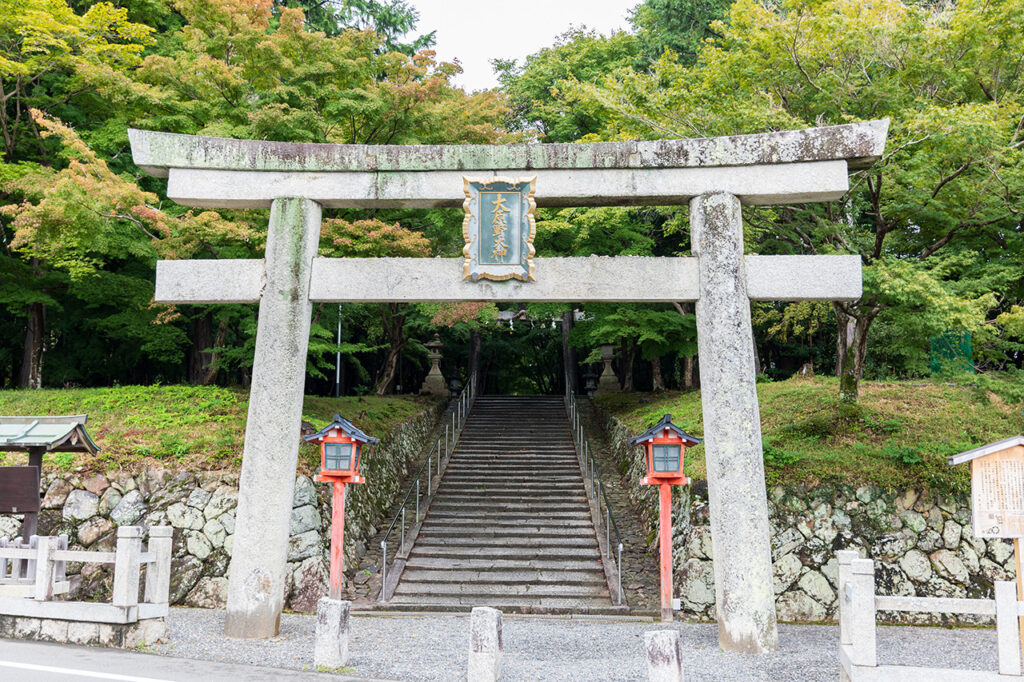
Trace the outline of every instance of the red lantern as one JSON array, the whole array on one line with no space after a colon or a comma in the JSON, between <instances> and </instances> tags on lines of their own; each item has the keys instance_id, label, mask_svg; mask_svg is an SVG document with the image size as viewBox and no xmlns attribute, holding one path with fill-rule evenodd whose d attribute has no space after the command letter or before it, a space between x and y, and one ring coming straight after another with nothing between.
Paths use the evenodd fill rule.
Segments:
<instances>
[{"instance_id":1,"label":"red lantern","mask_svg":"<svg viewBox=\"0 0 1024 682\"><path fill-rule=\"evenodd\" d=\"M699 444L701 440L691 436L671 422L671 415L667 414L657 424L639 436L629 440L631 444L645 446L646 455L647 475L641 482L650 485L658 485L663 483L671 485L686 485L690 481L683 473L685 447Z\"/></svg>"},{"instance_id":2,"label":"red lantern","mask_svg":"<svg viewBox=\"0 0 1024 682\"><path fill-rule=\"evenodd\" d=\"M683 473L685 447L699 444L701 440L691 436L671 422L671 414L665 414L661 421L637 437L630 439L630 444L645 446L647 474L642 480L643 484L659 486L660 569L661 573L661 608L663 621L673 620L671 595L672 585L672 545L671 486L688 484L689 480Z\"/></svg>"},{"instance_id":3,"label":"red lantern","mask_svg":"<svg viewBox=\"0 0 1024 682\"><path fill-rule=\"evenodd\" d=\"M315 434L304 438L308 441L319 442L321 451L321 470L314 478L317 482L333 483L332 500L331 550L330 575L330 598L341 599L343 568L343 552L345 489L346 483L362 483L366 480L359 474L361 462L362 446L366 444L376 444L379 440L366 435L347 420L335 413L333 422Z\"/></svg>"}]
</instances>

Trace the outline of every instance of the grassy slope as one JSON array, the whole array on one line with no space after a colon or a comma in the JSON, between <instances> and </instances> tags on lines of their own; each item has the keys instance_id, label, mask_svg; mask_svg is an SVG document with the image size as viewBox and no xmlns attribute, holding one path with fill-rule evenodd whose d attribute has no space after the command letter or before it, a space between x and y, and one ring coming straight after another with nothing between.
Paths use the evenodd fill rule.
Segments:
<instances>
[{"instance_id":1,"label":"grassy slope","mask_svg":"<svg viewBox=\"0 0 1024 682\"><path fill-rule=\"evenodd\" d=\"M916 486L941 491L966 491L969 481L967 467L950 468L945 462L948 455L1024 432L1024 415L1021 402L1006 402L994 392L976 387L916 381L862 382L860 407L843 404L837 399L838 385L834 378L796 378L785 381L758 385L767 478L769 482L873 484L892 489ZM649 426L666 413L672 413L674 422L696 437L703 434L699 392L683 394L671 392L659 395L619 394L599 396L597 402L637 432ZM687 450L686 474L697 479L706 478L703 445Z\"/></svg>"},{"instance_id":2,"label":"grassy slope","mask_svg":"<svg viewBox=\"0 0 1024 682\"><path fill-rule=\"evenodd\" d=\"M146 466L200 470L236 468L240 465L248 400L248 391L215 387L186 386L127 386L114 388L0 391L0 415L32 415L89 414L88 431L102 450L96 457L67 453L55 453L44 458L44 468L50 465L63 469L82 467L85 472L119 470L135 471ZM408 396L327 398L306 396L302 418L318 427L325 425L336 411L352 420L369 435L382 436L429 406L428 400ZM319 462L315 446L303 445L300 451L300 469L310 472ZM27 458L22 453L0 453L0 464L21 464Z\"/></svg>"}]
</instances>

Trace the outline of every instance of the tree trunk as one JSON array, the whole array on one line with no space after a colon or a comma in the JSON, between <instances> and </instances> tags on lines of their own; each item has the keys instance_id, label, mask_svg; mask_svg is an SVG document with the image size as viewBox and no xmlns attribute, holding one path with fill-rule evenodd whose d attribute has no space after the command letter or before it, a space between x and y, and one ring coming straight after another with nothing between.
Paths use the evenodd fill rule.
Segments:
<instances>
[{"instance_id":1,"label":"tree trunk","mask_svg":"<svg viewBox=\"0 0 1024 682\"><path fill-rule=\"evenodd\" d=\"M637 348L636 344L627 341L623 343L622 366L622 388L623 392L634 392L633 371L633 366Z\"/></svg>"},{"instance_id":2,"label":"tree trunk","mask_svg":"<svg viewBox=\"0 0 1024 682\"><path fill-rule=\"evenodd\" d=\"M692 390L694 387L694 356L684 356L683 360L682 375L682 389L687 390Z\"/></svg>"},{"instance_id":3,"label":"tree trunk","mask_svg":"<svg viewBox=\"0 0 1024 682\"><path fill-rule=\"evenodd\" d=\"M856 320L853 316L847 315L845 311L837 304L833 302L833 306L837 319L837 326L838 328L836 350L836 360L834 373L837 378L841 378L842 374L843 358L847 353L854 340Z\"/></svg>"},{"instance_id":4,"label":"tree trunk","mask_svg":"<svg viewBox=\"0 0 1024 682\"><path fill-rule=\"evenodd\" d=\"M27 309L27 319L23 357L19 382L19 386L23 388L37 389L41 388L41 378L43 361L45 332L45 306L41 303L37 302L29 305Z\"/></svg>"},{"instance_id":5,"label":"tree trunk","mask_svg":"<svg viewBox=\"0 0 1024 682\"><path fill-rule=\"evenodd\" d=\"M661 363L661 358L657 357L651 361L652 371L652 391L663 391L665 388L662 374Z\"/></svg>"},{"instance_id":6,"label":"tree trunk","mask_svg":"<svg viewBox=\"0 0 1024 682\"><path fill-rule=\"evenodd\" d=\"M868 309L856 310L861 314L855 315L834 305L839 322L840 336L836 349L843 348L844 352L839 356L840 360L839 376L840 382L840 399L855 402L859 399L859 382L863 375L863 366L866 354L867 336L870 328L881 309L877 305Z\"/></svg>"},{"instance_id":7,"label":"tree trunk","mask_svg":"<svg viewBox=\"0 0 1024 682\"><path fill-rule=\"evenodd\" d=\"M479 329L471 329L470 337L468 367L469 377L476 377L477 386L473 388L479 388L481 347L482 341Z\"/></svg>"},{"instance_id":8,"label":"tree trunk","mask_svg":"<svg viewBox=\"0 0 1024 682\"><path fill-rule=\"evenodd\" d=\"M392 392L397 373L400 356L406 342L403 337L404 325L404 317L401 313L403 308L400 304L388 303L381 305L381 312L384 328L390 340L390 346L384 362L380 378L375 389L375 394L379 396L387 395Z\"/></svg>"}]
</instances>

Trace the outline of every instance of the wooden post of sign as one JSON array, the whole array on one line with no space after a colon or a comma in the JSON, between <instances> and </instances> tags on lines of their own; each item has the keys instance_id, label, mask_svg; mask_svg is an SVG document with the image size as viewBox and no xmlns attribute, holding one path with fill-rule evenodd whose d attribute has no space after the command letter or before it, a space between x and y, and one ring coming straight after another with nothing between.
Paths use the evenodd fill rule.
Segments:
<instances>
[{"instance_id":1,"label":"wooden post of sign","mask_svg":"<svg viewBox=\"0 0 1024 682\"><path fill-rule=\"evenodd\" d=\"M43 455L45 451L45 447L32 447L28 449L29 465L36 468L36 479L34 489L34 494L38 497L40 493L41 471ZM37 534L38 522L38 511L26 511L24 514L22 528L22 538L28 538Z\"/></svg>"},{"instance_id":2,"label":"wooden post of sign","mask_svg":"<svg viewBox=\"0 0 1024 682\"><path fill-rule=\"evenodd\" d=\"M1016 571L1017 602L1024 601L1024 577L1022 577L1022 566L1021 562L1022 558L1020 546L1020 538L1014 538L1014 555ZM1018 622L1022 655L1022 661L1024 661L1024 617L1019 617Z\"/></svg>"}]
</instances>

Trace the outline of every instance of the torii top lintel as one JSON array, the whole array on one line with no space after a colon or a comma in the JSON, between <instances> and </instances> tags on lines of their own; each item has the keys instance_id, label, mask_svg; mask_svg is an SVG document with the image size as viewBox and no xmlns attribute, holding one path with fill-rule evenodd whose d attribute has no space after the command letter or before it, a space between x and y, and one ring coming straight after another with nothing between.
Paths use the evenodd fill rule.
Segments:
<instances>
[{"instance_id":1,"label":"torii top lintel","mask_svg":"<svg viewBox=\"0 0 1024 682\"><path fill-rule=\"evenodd\" d=\"M463 200L460 178L464 174L537 174L540 178L537 205L574 206L684 203L694 196L715 191L731 192L750 204L832 200L848 189L847 170L869 166L882 155L890 122L882 120L781 132L711 138L569 144L390 146L295 143L206 137L130 129L129 134L135 163L152 176L169 177L168 196L183 205L216 208L266 208L275 197L302 196L327 206L362 208L460 206Z\"/></svg>"}]
</instances>

